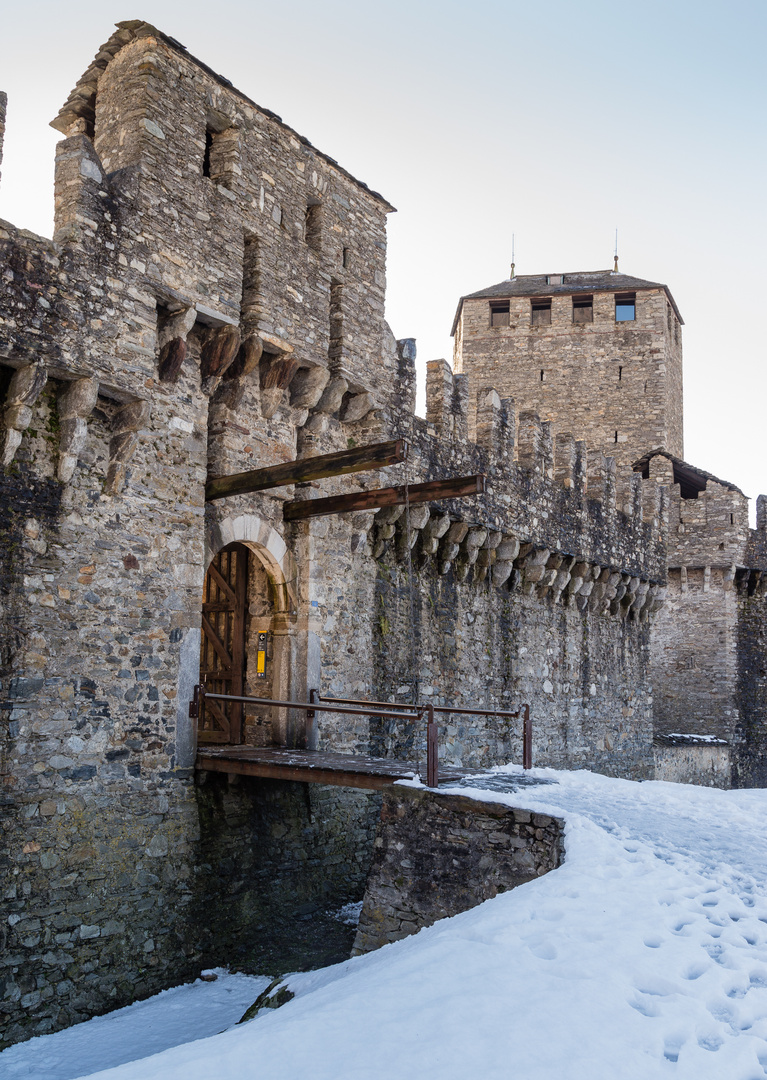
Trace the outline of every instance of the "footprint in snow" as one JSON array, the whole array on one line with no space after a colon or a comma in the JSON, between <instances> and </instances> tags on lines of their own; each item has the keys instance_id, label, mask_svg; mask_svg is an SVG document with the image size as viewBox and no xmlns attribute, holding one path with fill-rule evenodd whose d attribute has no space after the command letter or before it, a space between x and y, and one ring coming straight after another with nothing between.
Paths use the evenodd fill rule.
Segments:
<instances>
[{"instance_id":1,"label":"footprint in snow","mask_svg":"<svg viewBox=\"0 0 767 1080\"><path fill-rule=\"evenodd\" d=\"M644 938L644 945L649 948L660 948L663 942L662 939L659 935L649 935Z\"/></svg>"},{"instance_id":2,"label":"footprint in snow","mask_svg":"<svg viewBox=\"0 0 767 1080\"><path fill-rule=\"evenodd\" d=\"M687 980L692 981L696 980L702 976L711 966L709 962L700 961L689 965L682 977Z\"/></svg>"},{"instance_id":3,"label":"footprint in snow","mask_svg":"<svg viewBox=\"0 0 767 1080\"><path fill-rule=\"evenodd\" d=\"M677 1062L679 1057L680 1051L686 1040L686 1036L682 1031L674 1034L667 1036L664 1042L664 1049L663 1053L665 1058L672 1062Z\"/></svg>"},{"instance_id":4,"label":"footprint in snow","mask_svg":"<svg viewBox=\"0 0 767 1080\"><path fill-rule=\"evenodd\" d=\"M629 1000L628 1004L639 1013L649 1018L657 1018L661 1014L657 1003L653 998L640 994L638 991L634 998Z\"/></svg>"},{"instance_id":5,"label":"footprint in snow","mask_svg":"<svg viewBox=\"0 0 767 1080\"><path fill-rule=\"evenodd\" d=\"M697 1040L699 1046L703 1049L714 1052L719 1050L725 1041L718 1034L712 1033L707 1035L699 1036Z\"/></svg>"},{"instance_id":6,"label":"footprint in snow","mask_svg":"<svg viewBox=\"0 0 767 1080\"><path fill-rule=\"evenodd\" d=\"M557 958L558 954L557 950L551 942L541 939L539 940L535 939L527 943L530 950L536 957L546 960L553 960Z\"/></svg>"}]
</instances>

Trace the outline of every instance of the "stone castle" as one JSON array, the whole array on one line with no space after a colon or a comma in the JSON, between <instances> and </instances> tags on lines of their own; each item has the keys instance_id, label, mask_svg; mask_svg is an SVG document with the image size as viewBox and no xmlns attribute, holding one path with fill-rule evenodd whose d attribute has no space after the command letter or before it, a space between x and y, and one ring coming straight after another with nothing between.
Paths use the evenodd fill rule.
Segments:
<instances>
[{"instance_id":1,"label":"stone castle","mask_svg":"<svg viewBox=\"0 0 767 1080\"><path fill-rule=\"evenodd\" d=\"M195 772L196 741L304 746L305 714L269 706L213 715L199 733L188 704L200 675L254 697L304 702L311 687L335 696L509 709L531 703L535 764L729 786L761 786L765 779L767 499L758 499L757 530L749 530L745 495L683 460L681 317L668 287L614 271L515 277L461 299L455 319L455 360L428 363L426 419L415 416L415 342L394 339L384 319L387 201L152 25L121 22L52 123L63 135L56 152L54 237L49 241L0 222L0 407L2 411L0 717L3 843L0 997L6 1043L60 1027L196 975L204 963L297 967L291 948L304 908L360 898L370 862L379 797L363 791ZM205 501L209 479L397 438L409 441L409 460L391 468ZM484 495L288 521L284 509L299 500L478 473L488 476ZM443 760L477 767L520 758L520 727L454 712L439 732ZM318 747L402 759L418 751L411 723L335 715L319 722Z\"/></svg>"}]
</instances>

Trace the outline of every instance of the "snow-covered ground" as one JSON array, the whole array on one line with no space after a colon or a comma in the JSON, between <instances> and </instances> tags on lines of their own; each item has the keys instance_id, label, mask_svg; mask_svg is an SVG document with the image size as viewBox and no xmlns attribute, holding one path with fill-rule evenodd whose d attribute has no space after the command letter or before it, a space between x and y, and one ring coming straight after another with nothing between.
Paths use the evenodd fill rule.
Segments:
<instances>
[{"instance_id":1,"label":"snow-covered ground","mask_svg":"<svg viewBox=\"0 0 767 1080\"><path fill-rule=\"evenodd\" d=\"M592 774L536 770L535 776L550 783L512 793L462 788L466 793L566 817L567 859L559 870L377 952L323 970L290 977L294 1000L245 1024L209 1038L192 1006L188 1008L187 1038L198 1040L95 1074L94 1070L158 1048L131 1019L147 1009L153 1030L171 1019L179 996L223 991L237 975L172 991L143 1004L0 1053L0 1078L58 1080L97 1074L100 1080L298 1080L309 1074L316 1080L407 1080L436 1075L447 1080L650 1080L758 1080L767 1076L767 791L728 792L663 783L633 783ZM239 1008L255 998L264 982L255 980L222 1025L233 1023ZM518 772L511 766L496 773L494 787L506 785Z\"/></svg>"},{"instance_id":2,"label":"snow-covered ground","mask_svg":"<svg viewBox=\"0 0 767 1080\"><path fill-rule=\"evenodd\" d=\"M151 998L48 1036L34 1038L0 1053L0 1079L12 1080L71 1080L157 1053L190 1041L217 1034L235 1024L271 980L267 977L231 974L224 969L213 969L205 973L209 978L215 975L215 981L197 980L193 983L165 991Z\"/></svg>"}]
</instances>

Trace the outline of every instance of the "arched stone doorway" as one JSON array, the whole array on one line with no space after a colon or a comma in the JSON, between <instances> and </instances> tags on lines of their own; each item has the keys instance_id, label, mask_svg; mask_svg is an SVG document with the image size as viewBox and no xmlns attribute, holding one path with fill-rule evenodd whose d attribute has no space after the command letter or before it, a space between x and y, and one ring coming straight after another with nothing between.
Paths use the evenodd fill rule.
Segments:
<instances>
[{"instance_id":1,"label":"arched stone doorway","mask_svg":"<svg viewBox=\"0 0 767 1080\"><path fill-rule=\"evenodd\" d=\"M225 693L289 701L305 679L300 660L306 653L297 630L295 598L295 566L280 535L256 515L243 515L220 522L209 536L208 565L204 586L200 659L200 675L210 689ZM208 714L198 732L199 742L238 743L249 745L299 746L303 737L303 716L295 717L293 711L270 706L225 704L209 702Z\"/></svg>"}]
</instances>

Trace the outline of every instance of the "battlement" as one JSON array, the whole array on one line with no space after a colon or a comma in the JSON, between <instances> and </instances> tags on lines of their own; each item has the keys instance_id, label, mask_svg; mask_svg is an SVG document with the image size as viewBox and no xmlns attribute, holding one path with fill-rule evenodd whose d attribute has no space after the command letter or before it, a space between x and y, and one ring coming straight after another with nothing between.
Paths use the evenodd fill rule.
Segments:
<instances>
[{"instance_id":1,"label":"battlement","mask_svg":"<svg viewBox=\"0 0 767 1080\"><path fill-rule=\"evenodd\" d=\"M475 403L476 441L467 439L469 405L465 376L453 375L443 359L427 365L427 421L415 420L410 475L432 476L449 461L452 473L486 472L489 490L480 504L454 501L412 508L408 517L401 506L380 510L373 524L373 554L380 559L391 546L402 558L409 550L422 568L431 562L440 576L452 570L459 582L482 582L601 613L644 618L663 603L664 548L667 513L666 489L626 468L617 468L614 460L561 432L529 410L517 414L512 399L502 399L492 387L478 390Z\"/></svg>"},{"instance_id":2,"label":"battlement","mask_svg":"<svg viewBox=\"0 0 767 1080\"><path fill-rule=\"evenodd\" d=\"M568 432L558 430L551 421L542 420L536 412L528 409L518 413L513 398L502 398L493 387L478 389L474 402L470 403L466 375L453 374L447 361L438 360L427 363L426 401L426 430L428 434L451 445L474 446L486 454L489 474L497 475L514 465L583 499L587 497L602 505L602 516L607 520L619 512L629 519L647 523L658 533L665 525L661 515L668 515L668 498L658 490L669 483L664 473L645 478L629 466L622 466L600 449L594 450ZM470 440L467 434L469 415L472 403L475 420L475 439Z\"/></svg>"}]
</instances>

